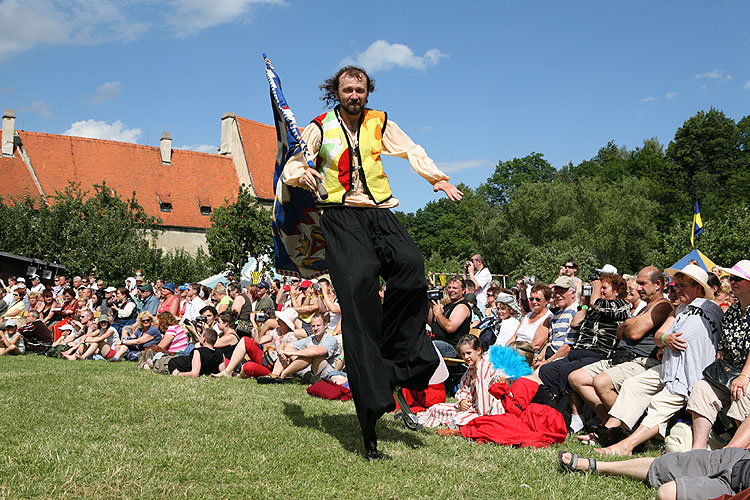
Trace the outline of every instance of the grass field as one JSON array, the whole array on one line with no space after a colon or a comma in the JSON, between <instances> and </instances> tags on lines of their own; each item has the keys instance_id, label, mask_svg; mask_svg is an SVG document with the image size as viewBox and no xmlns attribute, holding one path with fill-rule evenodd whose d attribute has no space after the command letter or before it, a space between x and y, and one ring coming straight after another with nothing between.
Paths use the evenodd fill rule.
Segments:
<instances>
[{"instance_id":1,"label":"grass field","mask_svg":"<svg viewBox=\"0 0 750 500\"><path fill-rule=\"evenodd\" d=\"M475 498L568 500L575 499L653 499L655 491L636 481L595 475L561 474L556 458L559 447L540 450L481 445L458 438L444 438L431 431L409 432L387 414L378 425L380 448L388 458L370 464L363 458L361 441L352 402L333 402L310 397L301 384L261 386L251 380L171 377L135 370L135 363L70 362L36 356L0 357L0 450L0 498L255 499L452 499ZM563 447L586 455L592 450L569 439Z\"/></svg>"}]
</instances>

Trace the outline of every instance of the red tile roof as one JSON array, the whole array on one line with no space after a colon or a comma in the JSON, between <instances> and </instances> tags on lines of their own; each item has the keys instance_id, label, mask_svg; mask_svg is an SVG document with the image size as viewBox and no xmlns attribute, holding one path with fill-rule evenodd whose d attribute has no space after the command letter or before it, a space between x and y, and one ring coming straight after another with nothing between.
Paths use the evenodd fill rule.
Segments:
<instances>
[{"instance_id":1,"label":"red tile roof","mask_svg":"<svg viewBox=\"0 0 750 500\"><path fill-rule=\"evenodd\" d=\"M39 192L34 182L33 176L23 160L19 148L15 148L14 156L10 157L0 156L0 195L4 198L11 196L20 197L27 194L35 198L39 197ZM0 139L2 136L2 131L0 131Z\"/></svg>"},{"instance_id":2,"label":"red tile roof","mask_svg":"<svg viewBox=\"0 0 750 500\"><path fill-rule=\"evenodd\" d=\"M201 206L215 208L223 204L225 199L234 200L238 190L239 181L232 157L184 150L173 150L170 164L162 164L159 147L104 140L22 131L17 132L45 195L49 196L66 187L69 181L80 183L85 190L104 181L126 199L135 191L137 200L149 214L161 218L163 225L204 229L210 226L209 216L199 214ZM237 117L250 175L258 197L265 200L273 199L273 175L276 153L275 127ZM20 151L17 147L13 158L0 158L0 195L29 193L33 196L39 195L31 173L23 161ZM171 212L160 212L159 200L173 204Z\"/></svg>"},{"instance_id":3,"label":"red tile roof","mask_svg":"<svg viewBox=\"0 0 750 500\"><path fill-rule=\"evenodd\" d=\"M273 178L277 151L277 143L275 127L236 116L237 121L244 150L250 174L256 194L261 199L272 200L274 196Z\"/></svg>"}]
</instances>

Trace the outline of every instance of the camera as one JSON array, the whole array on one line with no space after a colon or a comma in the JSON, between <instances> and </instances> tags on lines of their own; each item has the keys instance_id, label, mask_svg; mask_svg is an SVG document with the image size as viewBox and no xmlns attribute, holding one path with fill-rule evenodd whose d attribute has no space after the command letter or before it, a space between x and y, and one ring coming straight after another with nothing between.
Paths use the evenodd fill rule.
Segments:
<instances>
[{"instance_id":1,"label":"camera","mask_svg":"<svg viewBox=\"0 0 750 500\"><path fill-rule=\"evenodd\" d=\"M469 266L472 265L472 261L471 260L467 260L464 265L464 266L467 270Z\"/></svg>"},{"instance_id":2,"label":"camera","mask_svg":"<svg viewBox=\"0 0 750 500\"><path fill-rule=\"evenodd\" d=\"M590 297L592 293L593 288L591 284L589 283L584 283L582 286L582 296L586 297Z\"/></svg>"},{"instance_id":3,"label":"camera","mask_svg":"<svg viewBox=\"0 0 750 500\"><path fill-rule=\"evenodd\" d=\"M592 281L599 280L600 277L602 273L599 271L594 270L588 277L588 281Z\"/></svg>"},{"instance_id":4,"label":"camera","mask_svg":"<svg viewBox=\"0 0 750 500\"><path fill-rule=\"evenodd\" d=\"M530 276L532 277L524 277L523 282L526 285L534 285L535 281L536 283L536 277L534 276Z\"/></svg>"},{"instance_id":5,"label":"camera","mask_svg":"<svg viewBox=\"0 0 750 500\"><path fill-rule=\"evenodd\" d=\"M427 290L428 300L433 301L440 301L443 295L443 289L439 287L437 288Z\"/></svg>"},{"instance_id":6,"label":"camera","mask_svg":"<svg viewBox=\"0 0 750 500\"><path fill-rule=\"evenodd\" d=\"M208 320L207 319L205 316L201 315L202 316L198 316L195 320L195 323L200 324L204 323Z\"/></svg>"},{"instance_id":7,"label":"camera","mask_svg":"<svg viewBox=\"0 0 750 500\"><path fill-rule=\"evenodd\" d=\"M268 317L264 312L257 312L255 316L256 321L261 323L267 321Z\"/></svg>"}]
</instances>

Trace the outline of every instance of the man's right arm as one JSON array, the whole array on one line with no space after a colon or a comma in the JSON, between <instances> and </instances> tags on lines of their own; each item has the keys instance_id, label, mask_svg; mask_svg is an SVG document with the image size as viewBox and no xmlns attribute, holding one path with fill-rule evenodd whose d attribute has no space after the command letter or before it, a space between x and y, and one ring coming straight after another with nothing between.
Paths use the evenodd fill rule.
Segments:
<instances>
[{"instance_id":1,"label":"man's right arm","mask_svg":"<svg viewBox=\"0 0 750 500\"><path fill-rule=\"evenodd\" d=\"M290 186L303 188L313 190L310 186L305 184L306 173L309 168L307 161L302 152L300 151L288 160L283 169L281 177L282 182ZM319 127L315 124L311 122L303 131L301 135L302 139L306 144L309 152L313 160L319 151L322 140L322 135ZM308 173L307 176L314 175Z\"/></svg>"},{"instance_id":2,"label":"man's right arm","mask_svg":"<svg viewBox=\"0 0 750 500\"><path fill-rule=\"evenodd\" d=\"M662 301L651 308L651 311L646 311L632 318L626 320L618 327L617 338L623 338L634 341L639 341L650 331L656 327L661 326L673 310L671 304L666 301Z\"/></svg>"},{"instance_id":3,"label":"man's right arm","mask_svg":"<svg viewBox=\"0 0 750 500\"><path fill-rule=\"evenodd\" d=\"M451 311L449 317L447 317L442 314L435 314L435 320L446 333L454 333L467 317L470 317L471 312L466 304L459 304Z\"/></svg>"}]
</instances>

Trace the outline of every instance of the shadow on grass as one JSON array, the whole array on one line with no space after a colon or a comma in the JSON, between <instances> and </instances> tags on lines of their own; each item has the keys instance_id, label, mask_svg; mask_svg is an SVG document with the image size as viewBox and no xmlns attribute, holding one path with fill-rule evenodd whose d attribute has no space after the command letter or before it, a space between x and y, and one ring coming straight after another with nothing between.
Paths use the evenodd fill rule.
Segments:
<instances>
[{"instance_id":1,"label":"shadow on grass","mask_svg":"<svg viewBox=\"0 0 750 500\"><path fill-rule=\"evenodd\" d=\"M337 439L344 449L352 453L357 453L364 456L364 449L358 421L354 415L349 414L313 415L307 416L300 405L284 402L284 415L288 417L296 427L305 427L323 432ZM396 429L391 426L385 426L381 424L377 429L379 441L387 441L392 442L399 441L410 447L415 448L425 446L425 443L416 432ZM391 414L385 414L381 419L391 418Z\"/></svg>"}]
</instances>

